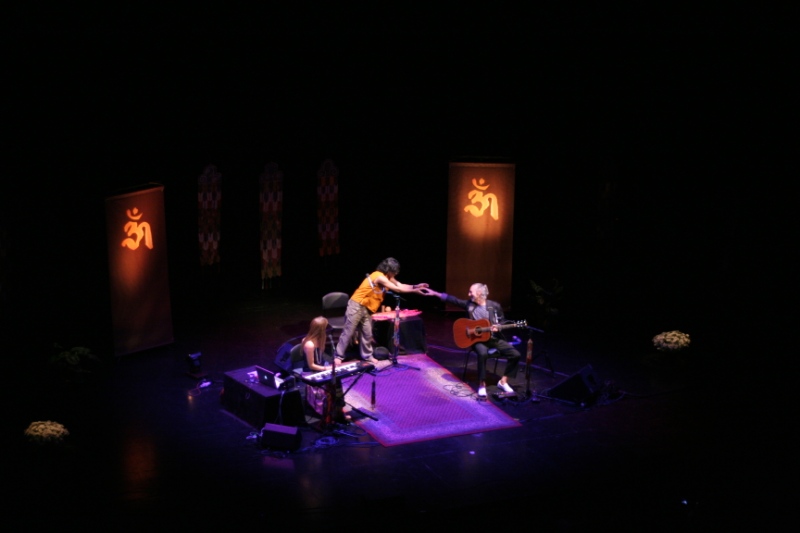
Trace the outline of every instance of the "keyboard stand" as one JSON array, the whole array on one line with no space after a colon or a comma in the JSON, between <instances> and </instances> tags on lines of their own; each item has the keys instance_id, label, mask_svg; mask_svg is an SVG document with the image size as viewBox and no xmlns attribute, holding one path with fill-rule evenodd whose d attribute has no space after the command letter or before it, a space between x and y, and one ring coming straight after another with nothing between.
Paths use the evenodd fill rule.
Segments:
<instances>
[{"instance_id":1,"label":"keyboard stand","mask_svg":"<svg viewBox=\"0 0 800 533\"><path fill-rule=\"evenodd\" d=\"M345 404L350 406L352 411L372 420L379 421L376 416L363 410L353 406L346 401L346 395L352 388L366 373L370 373L375 377L375 370L372 366L370 369L351 374L342 378L337 375L334 379L338 382L338 386L330 382L313 385L306 381L307 384L317 387L321 386L325 388L327 395L333 394L338 396L337 388L341 389L341 399L335 397L333 403L333 410L341 412ZM327 402L319 421L311 426L322 433L329 433L335 430L337 424L347 423L342 416L333 415L329 417L329 414L324 411L327 409ZM352 376L356 376L345 390L341 388L341 380ZM330 418L330 422L326 423L327 418Z\"/></svg>"},{"instance_id":2,"label":"keyboard stand","mask_svg":"<svg viewBox=\"0 0 800 533\"><path fill-rule=\"evenodd\" d=\"M358 374L358 375L344 392L343 397L344 402L351 407L351 410L360 414L375 421L379 420L377 417L361 409L357 408L351 404L346 401L346 395L352 388L367 372ZM375 384L374 379L374 374L375 370L368 372L373 374L373 388Z\"/></svg>"}]
</instances>

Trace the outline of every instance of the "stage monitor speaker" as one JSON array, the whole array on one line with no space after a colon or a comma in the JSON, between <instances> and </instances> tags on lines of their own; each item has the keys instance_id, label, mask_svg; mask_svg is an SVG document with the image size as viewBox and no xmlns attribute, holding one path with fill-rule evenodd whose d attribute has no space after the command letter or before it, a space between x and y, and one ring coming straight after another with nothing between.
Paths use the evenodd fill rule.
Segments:
<instances>
[{"instance_id":1,"label":"stage monitor speaker","mask_svg":"<svg viewBox=\"0 0 800 533\"><path fill-rule=\"evenodd\" d=\"M549 390L546 395L551 398L562 400L566 402L584 407L593 404L596 400L600 390L598 383L591 365L587 365L578 372Z\"/></svg>"},{"instance_id":2,"label":"stage monitor speaker","mask_svg":"<svg viewBox=\"0 0 800 533\"><path fill-rule=\"evenodd\" d=\"M299 389L291 390L279 390L260 383L251 374L256 371L254 365L233 371L225 372L223 376L223 391L219 399L224 409L255 428L261 428L266 423L278 423L288 425L298 425L305 424L305 410Z\"/></svg>"},{"instance_id":3,"label":"stage monitor speaker","mask_svg":"<svg viewBox=\"0 0 800 533\"><path fill-rule=\"evenodd\" d=\"M262 429L259 441L262 448L267 448L275 450L290 451L295 451L300 448L301 436L297 427L293 427L274 424L266 423Z\"/></svg>"}]
</instances>

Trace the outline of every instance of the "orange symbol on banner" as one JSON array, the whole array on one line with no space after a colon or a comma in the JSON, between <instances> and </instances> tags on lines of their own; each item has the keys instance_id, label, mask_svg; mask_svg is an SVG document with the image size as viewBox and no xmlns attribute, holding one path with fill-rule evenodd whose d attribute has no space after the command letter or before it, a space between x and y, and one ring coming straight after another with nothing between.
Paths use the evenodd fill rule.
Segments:
<instances>
[{"instance_id":1,"label":"orange symbol on banner","mask_svg":"<svg viewBox=\"0 0 800 533\"><path fill-rule=\"evenodd\" d=\"M139 222L142 217L142 215L135 206L132 210L126 210L126 214L130 220L124 225L124 232L129 236L122 241L121 245L132 250L138 249L141 240L145 239L145 246L149 249L153 249L153 243L150 225L148 222Z\"/></svg>"},{"instance_id":2,"label":"orange symbol on banner","mask_svg":"<svg viewBox=\"0 0 800 533\"><path fill-rule=\"evenodd\" d=\"M468 197L472 204L480 204L480 208L475 205L466 205L463 210L469 213L476 217L482 216L487 209L490 209L490 215L495 220L499 220L499 210L497 197L493 193L483 194L489 188L488 184L484 185L486 181L481 177L478 182L473 177L472 184L475 189L468 193Z\"/></svg>"}]
</instances>

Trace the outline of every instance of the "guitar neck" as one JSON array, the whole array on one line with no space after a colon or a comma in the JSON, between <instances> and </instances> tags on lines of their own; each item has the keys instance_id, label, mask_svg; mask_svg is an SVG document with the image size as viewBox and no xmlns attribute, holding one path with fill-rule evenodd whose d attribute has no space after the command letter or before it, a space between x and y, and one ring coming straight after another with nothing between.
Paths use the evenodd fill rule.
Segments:
<instances>
[{"instance_id":1,"label":"guitar neck","mask_svg":"<svg viewBox=\"0 0 800 533\"><path fill-rule=\"evenodd\" d=\"M479 326L474 328L474 332L477 334L485 333L493 331L494 328L499 331L512 328L516 328L520 327L520 323L512 323L514 324L495 325L483 326Z\"/></svg>"},{"instance_id":2,"label":"guitar neck","mask_svg":"<svg viewBox=\"0 0 800 533\"><path fill-rule=\"evenodd\" d=\"M506 329L520 327L519 324L515 324L493 325L483 326L479 326L475 328L475 332L480 332L491 331L494 327L498 330L504 330Z\"/></svg>"}]
</instances>

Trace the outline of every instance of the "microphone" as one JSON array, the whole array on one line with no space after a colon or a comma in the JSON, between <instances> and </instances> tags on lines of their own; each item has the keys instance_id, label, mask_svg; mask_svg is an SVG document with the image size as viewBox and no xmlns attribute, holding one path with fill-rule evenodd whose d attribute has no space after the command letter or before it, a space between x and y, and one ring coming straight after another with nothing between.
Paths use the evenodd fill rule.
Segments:
<instances>
[{"instance_id":1,"label":"microphone","mask_svg":"<svg viewBox=\"0 0 800 533\"><path fill-rule=\"evenodd\" d=\"M371 385L371 406L372 410L375 410L376 402L376 384L374 378Z\"/></svg>"},{"instance_id":2,"label":"microphone","mask_svg":"<svg viewBox=\"0 0 800 533\"><path fill-rule=\"evenodd\" d=\"M336 346L334 343L332 335L329 332L328 336L332 349L332 353L335 358L336 352Z\"/></svg>"}]
</instances>

